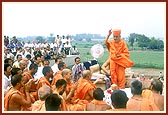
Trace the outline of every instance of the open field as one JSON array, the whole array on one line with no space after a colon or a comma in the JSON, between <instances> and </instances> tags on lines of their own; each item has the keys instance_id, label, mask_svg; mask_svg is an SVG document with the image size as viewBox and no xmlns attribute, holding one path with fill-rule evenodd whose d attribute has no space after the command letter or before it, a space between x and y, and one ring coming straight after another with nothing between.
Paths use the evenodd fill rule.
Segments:
<instances>
[{"instance_id":1,"label":"open field","mask_svg":"<svg viewBox=\"0 0 168 115\"><path fill-rule=\"evenodd\" d=\"M155 51L130 51L130 58L133 62L134 60L134 64L133 68L151 68L160 69L164 69L164 52L162 51L163 52ZM78 50L79 50L82 61L87 61L93 59L93 58L90 53L90 48L78 48ZM106 48L104 54L101 58L97 59L100 65L102 65L108 57L109 55L109 53Z\"/></svg>"}]
</instances>

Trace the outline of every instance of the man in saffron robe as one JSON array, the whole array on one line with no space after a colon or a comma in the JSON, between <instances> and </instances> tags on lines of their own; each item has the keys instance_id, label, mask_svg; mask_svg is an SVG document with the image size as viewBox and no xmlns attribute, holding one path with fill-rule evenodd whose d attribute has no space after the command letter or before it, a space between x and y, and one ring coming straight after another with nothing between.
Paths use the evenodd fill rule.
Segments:
<instances>
[{"instance_id":1,"label":"man in saffron robe","mask_svg":"<svg viewBox=\"0 0 168 115\"><path fill-rule=\"evenodd\" d=\"M30 107L31 105L31 101L29 91L30 88L33 80L29 80L29 82L28 82L24 85L25 89L26 100L23 95L20 91L19 91L22 86L23 86L22 76L20 75L14 75L11 79L11 83L13 87L7 91L6 95L5 93L4 102L4 111L22 111L22 108L26 106L26 107Z\"/></svg>"},{"instance_id":2,"label":"man in saffron robe","mask_svg":"<svg viewBox=\"0 0 168 115\"><path fill-rule=\"evenodd\" d=\"M114 109L106 110L109 111L127 111L126 106L128 99L128 98L125 92L121 90L114 90L111 95L112 107L114 107Z\"/></svg>"},{"instance_id":3,"label":"man in saffron robe","mask_svg":"<svg viewBox=\"0 0 168 115\"><path fill-rule=\"evenodd\" d=\"M53 72L51 67L50 66L46 66L43 68L43 72L44 76L39 79L36 89L38 90L39 88L45 85L48 85L51 89L52 87L49 80L51 79L49 78L53 78Z\"/></svg>"},{"instance_id":4,"label":"man in saffron robe","mask_svg":"<svg viewBox=\"0 0 168 115\"><path fill-rule=\"evenodd\" d=\"M163 87L163 83L161 81L157 79L153 79L151 83L151 85L149 89L146 89L142 91L142 97L149 99L155 103L156 105L160 110L160 111L164 111L164 96L162 94Z\"/></svg>"},{"instance_id":5,"label":"man in saffron robe","mask_svg":"<svg viewBox=\"0 0 168 115\"><path fill-rule=\"evenodd\" d=\"M35 82L36 80L34 78L34 74L36 73L38 69L38 65L34 63L30 65L29 70L23 73L23 77L24 75L27 79L28 82L30 79L34 79ZM36 85L34 81L31 87L30 92L34 97L36 101L38 99L37 90L36 92L37 83Z\"/></svg>"},{"instance_id":6,"label":"man in saffron robe","mask_svg":"<svg viewBox=\"0 0 168 115\"><path fill-rule=\"evenodd\" d=\"M154 102L147 98L144 98L142 95L142 82L136 79L132 81L131 84L131 92L133 95L127 102L127 103L126 107L128 111L160 111L159 109Z\"/></svg>"},{"instance_id":7,"label":"man in saffron robe","mask_svg":"<svg viewBox=\"0 0 168 115\"><path fill-rule=\"evenodd\" d=\"M91 78L91 74L90 70L85 70L82 72L83 78L81 78L78 80L78 84L77 88L74 93L74 97L72 98L83 100L88 100L86 101L91 102L93 99L93 92L96 88L96 85L95 85L98 81L102 80L98 78L94 83L92 83Z\"/></svg>"},{"instance_id":8,"label":"man in saffron robe","mask_svg":"<svg viewBox=\"0 0 168 115\"><path fill-rule=\"evenodd\" d=\"M93 96L94 98L90 103L86 104L86 111L104 111L112 108L111 107L111 106L106 104L104 100L103 102L104 95L104 91L100 88L96 88L93 93Z\"/></svg>"},{"instance_id":9,"label":"man in saffron robe","mask_svg":"<svg viewBox=\"0 0 168 115\"><path fill-rule=\"evenodd\" d=\"M121 39L121 30L117 29L116 29L114 30L113 31L113 40L109 40L110 35L112 34L112 30L109 30L109 32L104 43L105 44L107 48L110 53L110 70L111 80L112 84L116 84L118 85L120 89L124 89L125 87L126 80L125 77L125 68L127 68L133 66L134 63L129 59L130 54L129 53L126 42L125 41Z\"/></svg>"},{"instance_id":10,"label":"man in saffron robe","mask_svg":"<svg viewBox=\"0 0 168 115\"><path fill-rule=\"evenodd\" d=\"M40 87L38 91L39 100L35 101L33 105L32 103L32 111L46 111L45 106L45 100L52 92L50 87L46 85L45 85L41 87Z\"/></svg>"}]
</instances>

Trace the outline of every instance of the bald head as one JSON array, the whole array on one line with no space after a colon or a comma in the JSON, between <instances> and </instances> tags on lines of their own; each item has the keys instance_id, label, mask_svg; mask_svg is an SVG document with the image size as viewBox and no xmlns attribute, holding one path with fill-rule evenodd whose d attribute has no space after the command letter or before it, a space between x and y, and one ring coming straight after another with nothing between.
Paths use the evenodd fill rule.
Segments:
<instances>
[{"instance_id":1,"label":"bald head","mask_svg":"<svg viewBox=\"0 0 168 115\"><path fill-rule=\"evenodd\" d=\"M62 71L62 75L63 77L69 73L70 72L72 71L69 69L63 69Z\"/></svg>"},{"instance_id":2,"label":"bald head","mask_svg":"<svg viewBox=\"0 0 168 115\"><path fill-rule=\"evenodd\" d=\"M23 70L27 67L27 62L25 60L21 60L19 63L20 69Z\"/></svg>"},{"instance_id":3,"label":"bald head","mask_svg":"<svg viewBox=\"0 0 168 115\"><path fill-rule=\"evenodd\" d=\"M43 85L45 86L40 87L38 91L38 93L39 99L43 101L44 100L51 94L51 90L49 86L47 85Z\"/></svg>"},{"instance_id":4,"label":"bald head","mask_svg":"<svg viewBox=\"0 0 168 115\"><path fill-rule=\"evenodd\" d=\"M82 72L83 78L90 78L91 74L90 70L85 70Z\"/></svg>"}]
</instances>

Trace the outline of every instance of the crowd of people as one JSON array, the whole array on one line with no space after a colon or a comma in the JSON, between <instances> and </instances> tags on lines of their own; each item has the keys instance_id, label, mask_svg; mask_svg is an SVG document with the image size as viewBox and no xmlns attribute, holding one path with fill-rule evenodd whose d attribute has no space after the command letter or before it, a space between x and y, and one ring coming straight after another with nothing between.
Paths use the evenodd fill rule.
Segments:
<instances>
[{"instance_id":1,"label":"crowd of people","mask_svg":"<svg viewBox=\"0 0 168 115\"><path fill-rule=\"evenodd\" d=\"M4 61L3 89L4 103L4 111L108 111L106 112L113 111L164 111L164 97L162 94L163 88L163 84L160 80L156 79L151 80L151 86L147 89L143 89L143 85L141 80L137 78L132 80L130 85L130 89L132 96L128 97L126 92L123 90L125 87L125 81L124 77L125 73L123 72L124 68L133 65L133 62L128 59L129 53L125 51L126 56L119 54L120 52L116 54L120 59L124 58L121 62L112 56L108 58L102 66L102 74L110 76L111 82L111 92L110 94L111 104L106 103L105 96L105 90L102 90L102 88L97 86L96 84L102 81L102 78L98 78L92 82L92 74L90 70L86 68L84 64L81 61L80 57L75 57L75 64L72 68L68 68L65 62L63 62L63 56L56 53L62 53L62 46L57 47L58 43L59 36L57 36L55 43L48 45L45 40L41 45L39 42L30 44L29 42L24 44L22 44L14 38L8 45L5 40ZM70 42L66 42L65 37L62 37L65 39L61 43L65 43L64 46L65 47L64 52L67 56L70 52L69 45ZM110 55L113 55L114 48L108 44L113 42L106 42L107 46L110 52ZM55 60L54 64L50 66L50 60L51 58ZM118 71L114 72L116 68ZM57 52L55 48L58 48ZM124 64L121 67L120 64ZM122 61L127 63L122 63ZM56 46L54 45L56 42ZM122 75L118 74L122 73Z\"/></svg>"},{"instance_id":2,"label":"crowd of people","mask_svg":"<svg viewBox=\"0 0 168 115\"><path fill-rule=\"evenodd\" d=\"M13 38L9 38L8 36L4 36L4 57L7 58L13 58L15 56L14 62L18 54L22 54L22 57L26 57L28 54L31 55L32 58L35 57L36 54L43 55L45 59L55 59L56 56L60 55L64 57L66 57L66 55L79 55L79 52L76 46L72 46L71 44L71 40L69 36L66 36L65 38L64 34L61 38L58 34L57 36L53 42L51 43L47 43L47 42L45 39L42 44L39 40L38 40L30 42L31 41L24 42L18 41L15 35Z\"/></svg>"}]
</instances>

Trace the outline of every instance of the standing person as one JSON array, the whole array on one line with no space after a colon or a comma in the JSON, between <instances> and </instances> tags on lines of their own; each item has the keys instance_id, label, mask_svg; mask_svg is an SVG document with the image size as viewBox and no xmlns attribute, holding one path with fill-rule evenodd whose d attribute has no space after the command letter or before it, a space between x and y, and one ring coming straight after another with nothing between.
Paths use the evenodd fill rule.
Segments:
<instances>
[{"instance_id":1,"label":"standing person","mask_svg":"<svg viewBox=\"0 0 168 115\"><path fill-rule=\"evenodd\" d=\"M110 68L111 82L118 85L120 89L124 89L125 87L126 80L125 77L125 68L127 68L133 66L134 63L129 59L130 54L128 50L127 45L125 41L121 39L121 30L117 29L116 29L114 30L113 31L113 40L109 40L110 35L112 34L112 30L109 30L109 32L104 43L105 44L107 48L110 53Z\"/></svg>"}]
</instances>

